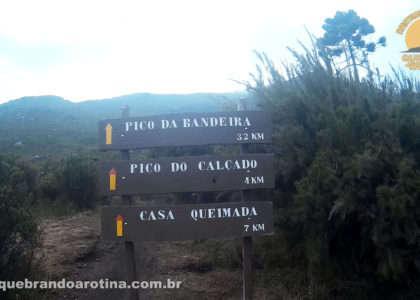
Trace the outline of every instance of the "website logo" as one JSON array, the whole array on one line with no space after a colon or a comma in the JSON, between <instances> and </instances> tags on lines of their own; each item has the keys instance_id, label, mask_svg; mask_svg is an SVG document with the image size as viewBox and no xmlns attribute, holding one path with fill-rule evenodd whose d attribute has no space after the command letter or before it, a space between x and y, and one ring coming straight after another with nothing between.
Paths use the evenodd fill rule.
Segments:
<instances>
[{"instance_id":1,"label":"website logo","mask_svg":"<svg viewBox=\"0 0 420 300\"><path fill-rule=\"evenodd\" d=\"M415 70L420 71L420 9L407 17L402 21L396 31L396 33L402 35L405 33L405 41L407 49L406 51L402 51L402 60L405 64L405 66L411 70Z\"/></svg>"}]
</instances>

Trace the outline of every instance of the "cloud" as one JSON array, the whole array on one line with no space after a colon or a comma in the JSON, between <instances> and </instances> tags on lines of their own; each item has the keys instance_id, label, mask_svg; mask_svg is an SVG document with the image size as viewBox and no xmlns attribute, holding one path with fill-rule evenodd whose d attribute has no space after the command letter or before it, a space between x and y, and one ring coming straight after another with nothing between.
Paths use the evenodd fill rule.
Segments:
<instances>
[{"instance_id":1,"label":"cloud","mask_svg":"<svg viewBox=\"0 0 420 300\"><path fill-rule=\"evenodd\" d=\"M42 42L38 41L30 42L17 41L0 35L0 56L3 61L9 61L9 63L15 65L16 68L28 71L44 71L58 64L71 61L81 57L87 57L91 56L96 52L92 49L88 48L76 47L72 45L49 42Z\"/></svg>"},{"instance_id":2,"label":"cloud","mask_svg":"<svg viewBox=\"0 0 420 300\"><path fill-rule=\"evenodd\" d=\"M242 88L228 79L247 80L257 61L251 50L264 51L276 62L284 58L292 60L286 46L299 47L295 40L300 40L306 44L308 40L304 27L305 24L311 33L322 34L321 25L327 17L332 17L337 10L355 9L360 16L368 18L380 34L391 34L406 13L401 13L401 17L394 17L395 9L390 6L383 6L381 2L356 0L352 2L339 2L330 0L314 2L293 1L287 4L274 0L189 1L185 0L169 1L156 0L152 1L129 0L113 1L101 0L73 1L41 0L36 1L6 0L0 2L0 102L27 95L54 94L75 101L87 99L117 96L126 93L144 92L181 93L201 91L223 91ZM399 9L409 2L402 0L399 4ZM395 25L390 21L391 17L396 18ZM389 29L382 24L393 27Z\"/></svg>"}]
</instances>

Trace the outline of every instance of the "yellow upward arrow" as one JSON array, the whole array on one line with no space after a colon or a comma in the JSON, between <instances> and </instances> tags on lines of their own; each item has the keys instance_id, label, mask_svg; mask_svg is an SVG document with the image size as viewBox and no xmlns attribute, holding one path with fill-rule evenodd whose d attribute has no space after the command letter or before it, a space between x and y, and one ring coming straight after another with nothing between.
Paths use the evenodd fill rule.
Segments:
<instances>
[{"instance_id":1,"label":"yellow upward arrow","mask_svg":"<svg viewBox=\"0 0 420 300\"><path fill-rule=\"evenodd\" d=\"M108 123L105 129L106 133L106 145L111 145L112 143L112 127L110 123Z\"/></svg>"}]
</instances>

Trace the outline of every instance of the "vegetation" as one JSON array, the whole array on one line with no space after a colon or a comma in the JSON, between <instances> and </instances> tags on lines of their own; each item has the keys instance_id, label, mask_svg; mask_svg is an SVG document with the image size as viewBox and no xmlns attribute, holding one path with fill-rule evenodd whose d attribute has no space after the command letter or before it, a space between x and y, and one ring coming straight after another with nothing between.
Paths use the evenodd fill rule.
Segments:
<instances>
[{"instance_id":1,"label":"vegetation","mask_svg":"<svg viewBox=\"0 0 420 300\"><path fill-rule=\"evenodd\" d=\"M374 27L369 23L367 19L359 17L357 13L353 10L349 10L348 12L337 11L335 17L326 19L322 28L326 31L323 38L318 40L327 47L328 52L331 57L341 57L344 53L345 59L345 67L348 71L349 77L354 76L355 81L359 81L359 77L358 66L364 67L371 72L369 65L368 56L369 52L374 52L377 46L386 46L386 38L382 37L376 42L365 43L364 37L375 32Z\"/></svg>"},{"instance_id":2,"label":"vegetation","mask_svg":"<svg viewBox=\"0 0 420 300\"><path fill-rule=\"evenodd\" d=\"M129 105L131 116L147 115L193 111L214 111L219 110L219 106L223 104L226 99L236 99L245 95L243 91L221 94L156 95L152 94L136 94L118 97L112 99L89 101L74 103L55 96L26 97L0 105L0 150L16 153L34 161L38 161L59 155L63 157L68 156L74 152L97 149L98 121L104 119L120 117L120 108L124 105Z\"/></svg>"},{"instance_id":3,"label":"vegetation","mask_svg":"<svg viewBox=\"0 0 420 300\"><path fill-rule=\"evenodd\" d=\"M32 258L37 241L37 228L34 217L31 210L31 205L34 200L35 190L35 181L36 175L33 168L23 161L19 161L15 158L0 152L0 280L21 280L30 274Z\"/></svg>"},{"instance_id":4,"label":"vegetation","mask_svg":"<svg viewBox=\"0 0 420 300\"><path fill-rule=\"evenodd\" d=\"M273 200L276 210L276 236L259 239L255 246L255 264L265 276L257 283L269 290L273 299L291 298L330 299L417 299L420 295L420 82L397 71L394 77L374 77L367 56L378 45L385 45L385 38L375 43L366 43L362 38L373 31L373 26L350 11L326 20L325 34L322 39L312 38L312 48L304 48L303 53L291 50L297 61L293 64L284 64L280 71L268 57L258 53L261 62L251 81L243 83L262 109L271 112L274 129L272 150L275 154L276 190L266 192L266 198ZM66 203L78 210L94 208L98 201L96 160L111 154L98 153L82 154L83 141L72 137L84 128L90 128L86 138L93 148L96 119L111 116L82 114L80 124L71 104L62 102L57 110L67 110L68 115L62 119L73 124L68 130L70 139L55 147L65 147L58 157L44 157L29 163L0 153L0 279L21 279L29 275L37 234L36 221L32 213L33 207L42 203ZM240 247L236 244L200 241L193 244L199 248L211 248L203 259L194 263L193 267L201 272L214 268L236 269L240 267ZM182 147L144 151L132 154L153 157L235 152L236 148L216 147ZM237 200L238 193L232 192L179 194L171 198L174 202L197 202ZM51 130L49 126L38 127L33 139L27 119L19 117L20 126L10 121L33 145L49 147ZM346 57L346 73L339 69L339 58L343 53ZM15 110L10 105L0 108L0 117ZM10 151L11 136L2 135L2 141ZM357 68L362 64L367 70L367 76L361 78ZM64 125L56 135L64 138ZM63 126L56 117L54 125ZM91 110L95 104L87 103ZM113 109L119 110L119 102Z\"/></svg>"},{"instance_id":5,"label":"vegetation","mask_svg":"<svg viewBox=\"0 0 420 300\"><path fill-rule=\"evenodd\" d=\"M97 193L98 186L97 163L88 158L80 156L71 156L63 162L63 166L59 170L57 177L58 184L67 200L74 204L79 208L93 208L95 205L98 198L98 191Z\"/></svg>"},{"instance_id":6,"label":"vegetation","mask_svg":"<svg viewBox=\"0 0 420 300\"><path fill-rule=\"evenodd\" d=\"M62 206L72 206L75 210L91 209L95 207L99 199L98 188L98 172L97 159L85 154L74 154L59 160L48 160L40 172L42 175L37 183L41 194L45 201L51 204L55 202ZM62 208L66 211L65 207Z\"/></svg>"},{"instance_id":7,"label":"vegetation","mask_svg":"<svg viewBox=\"0 0 420 300\"><path fill-rule=\"evenodd\" d=\"M277 211L278 238L267 246L269 269L283 268L295 270L301 268L309 282L323 282L329 292L311 296L315 298L347 297L352 298L405 299L418 297L420 273L419 249L420 243L420 86L418 81L398 73L393 81L387 77L376 81L365 78L360 82L353 77L335 70L333 56L328 55L328 49L314 40L313 48L301 54L295 51L296 64L287 66L281 73L264 54L259 54L262 66L251 82L245 82L249 92L257 97L260 107L271 112L275 130L273 149L276 155L276 190L274 201Z\"/></svg>"}]
</instances>

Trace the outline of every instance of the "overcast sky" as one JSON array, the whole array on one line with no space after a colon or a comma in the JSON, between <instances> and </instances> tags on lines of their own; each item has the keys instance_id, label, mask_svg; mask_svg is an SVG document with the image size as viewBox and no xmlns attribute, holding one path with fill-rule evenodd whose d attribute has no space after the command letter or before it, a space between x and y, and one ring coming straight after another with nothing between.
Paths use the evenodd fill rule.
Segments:
<instances>
[{"instance_id":1,"label":"overcast sky","mask_svg":"<svg viewBox=\"0 0 420 300\"><path fill-rule=\"evenodd\" d=\"M326 18L333 17L336 11L346 11L353 8L361 17L366 17L376 30L376 34L367 39L375 39L385 34L390 46L378 50L372 57L375 63L384 73L389 71L388 63L403 67L400 51L406 50L403 36L394 33L400 22L407 16L420 8L419 0L402 0L390 2L361 0L343 1L332 0L320 1L234 1L228 0L196 1L133 1L79 0L63 1L18 1L1 0L0 5L0 103L25 96L46 95L56 95L72 101L107 98L139 92L164 93L223 92L245 89L232 80L249 80L249 72L254 72L257 60L252 50L264 51L275 63L285 58L292 61L286 46L297 47L297 38L308 45L308 39L304 27L317 36L323 35L322 26Z\"/></svg>"}]
</instances>

